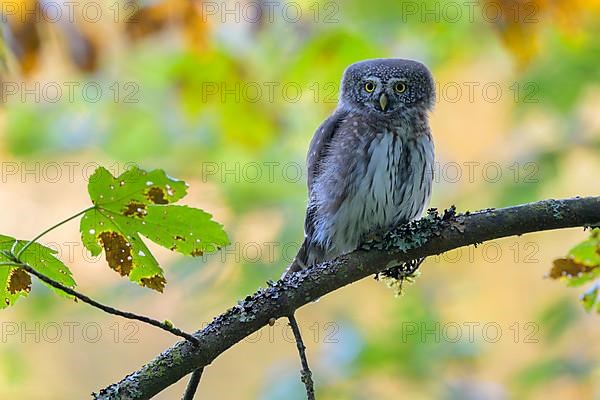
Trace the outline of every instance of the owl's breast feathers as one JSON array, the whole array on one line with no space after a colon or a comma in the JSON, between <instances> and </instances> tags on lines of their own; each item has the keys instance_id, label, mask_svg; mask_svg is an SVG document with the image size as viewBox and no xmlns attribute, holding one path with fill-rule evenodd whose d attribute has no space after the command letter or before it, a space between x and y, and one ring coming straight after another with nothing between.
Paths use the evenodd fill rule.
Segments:
<instances>
[{"instance_id":1,"label":"owl's breast feathers","mask_svg":"<svg viewBox=\"0 0 600 400\"><path fill-rule=\"evenodd\" d=\"M387 229L397 224L406 222L418 217L426 206L430 197L434 157L433 146L426 118L390 118L383 121L369 121L351 114L341 115L334 114L322 125L323 131L316 134L309 153L309 204L306 223L306 237L323 249L322 255L327 259L355 249L368 234Z\"/></svg>"}]
</instances>

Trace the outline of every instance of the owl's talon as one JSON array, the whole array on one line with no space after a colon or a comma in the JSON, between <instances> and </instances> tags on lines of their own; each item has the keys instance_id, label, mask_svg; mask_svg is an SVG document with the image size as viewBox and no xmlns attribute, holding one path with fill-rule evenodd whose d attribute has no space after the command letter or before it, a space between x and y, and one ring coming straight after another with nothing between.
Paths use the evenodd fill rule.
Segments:
<instances>
[{"instance_id":1,"label":"owl's talon","mask_svg":"<svg viewBox=\"0 0 600 400\"><path fill-rule=\"evenodd\" d=\"M365 236L364 243L382 242L385 236L385 233L379 232L374 232L370 233Z\"/></svg>"}]
</instances>

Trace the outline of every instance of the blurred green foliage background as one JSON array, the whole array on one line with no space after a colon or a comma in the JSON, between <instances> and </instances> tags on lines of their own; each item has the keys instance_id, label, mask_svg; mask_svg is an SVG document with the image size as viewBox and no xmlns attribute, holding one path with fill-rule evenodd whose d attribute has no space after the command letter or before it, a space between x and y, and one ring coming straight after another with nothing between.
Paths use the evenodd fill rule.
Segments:
<instances>
[{"instance_id":1,"label":"blurred green foliage background","mask_svg":"<svg viewBox=\"0 0 600 400\"><path fill-rule=\"evenodd\" d=\"M301 242L305 202L305 153L314 130L335 107L339 79L348 63L371 57L416 58L431 67L437 82L438 101L431 119L438 157L432 207L444 208L454 204L461 210L503 206L547 198L598 194L600 162L600 1L594 0L369 1L266 1L110 0L74 2L71 19L63 8L59 18L48 2L2 0L0 147L0 232L25 239L87 206L86 179L100 163L117 175L133 163L147 169L161 168L191 184L188 204L205 209L224 225L234 244L217 255L188 259L156 249L169 283L161 296L122 280L99 258L91 258L80 244L76 224L68 225L46 237L72 269L81 291L110 304L171 321L185 330L197 329L242 296L280 275ZM544 277L553 262L588 235L579 228L506 239L428 259L416 284L397 300L385 285L368 279L332 294L298 311L321 399L567 399L600 399L598 315L586 314L578 304L579 292ZM55 399L80 398L121 378L173 343L173 338L155 329L121 320L56 296L38 284L29 298L0 313L0 398ZM279 321L228 351L204 372L198 397L209 399L303 399L295 347L284 321ZM156 398L179 399L186 382L180 382Z\"/></svg>"}]
</instances>

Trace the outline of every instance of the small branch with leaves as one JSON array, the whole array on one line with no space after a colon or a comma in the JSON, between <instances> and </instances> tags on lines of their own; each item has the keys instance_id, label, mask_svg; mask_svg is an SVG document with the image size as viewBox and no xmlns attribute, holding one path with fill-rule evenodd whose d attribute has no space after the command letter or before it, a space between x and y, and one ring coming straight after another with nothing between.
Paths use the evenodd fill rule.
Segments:
<instances>
[{"instance_id":1,"label":"small branch with leaves","mask_svg":"<svg viewBox=\"0 0 600 400\"><path fill-rule=\"evenodd\" d=\"M128 319L140 321L158 328L177 336L184 338L194 344L198 343L197 339L190 334L183 331L175 327L170 322L161 322L151 318L133 313L120 310L103 304L91 298L44 275L37 271L29 265L16 260L9 262L1 262L0 267L14 267L26 272L37 277L41 281L50 286L63 292L63 293L94 307L109 314L119 316Z\"/></svg>"},{"instance_id":2,"label":"small branch with leaves","mask_svg":"<svg viewBox=\"0 0 600 400\"><path fill-rule=\"evenodd\" d=\"M50 227L29 241L18 240L10 236L0 235L0 295L5 298L0 304L1 308L13 305L18 298L30 294L32 275L61 294L81 301L110 314L146 323L197 344L197 340L192 335L177 328L169 321L161 322L148 317L120 310L103 304L75 290L75 282L69 269L56 255L56 251L37 243L44 235L77 218L82 217L80 228L84 245L96 256L104 250L109 267L139 284L162 292L166 281L156 260L141 239L142 235L174 251L193 256L216 251L229 243L221 225L211 220L210 214L198 209L171 204L185 197L187 189L185 182L170 178L162 170L146 171L134 167L115 179L105 168L98 168L90 178L88 189L93 205Z\"/></svg>"}]
</instances>

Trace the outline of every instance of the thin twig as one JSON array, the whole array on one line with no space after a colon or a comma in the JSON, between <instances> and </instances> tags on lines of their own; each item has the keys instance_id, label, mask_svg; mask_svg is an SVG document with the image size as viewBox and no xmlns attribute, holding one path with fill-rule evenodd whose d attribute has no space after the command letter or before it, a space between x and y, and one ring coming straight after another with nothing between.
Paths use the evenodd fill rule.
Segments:
<instances>
[{"instance_id":1,"label":"thin twig","mask_svg":"<svg viewBox=\"0 0 600 400\"><path fill-rule=\"evenodd\" d=\"M193 400L195 394L201 378L203 371L203 366L193 371L191 375L182 400Z\"/></svg>"},{"instance_id":2,"label":"thin twig","mask_svg":"<svg viewBox=\"0 0 600 400\"><path fill-rule=\"evenodd\" d=\"M14 261L16 262L1 262L0 266L12 265L21 268L49 285L77 298L83 302L110 314L120 316L128 319L137 320L159 328L173 334L184 338L196 345L200 342L193 336L176 328L169 324L161 322L145 316L135 314L130 312L122 311L100 303L77 291L39 272L26 263Z\"/></svg>"},{"instance_id":3,"label":"thin twig","mask_svg":"<svg viewBox=\"0 0 600 400\"><path fill-rule=\"evenodd\" d=\"M300 330L298 324L296 320L293 312L288 316L289 324L291 327L295 338L298 351L301 361L302 368L301 373L301 380L305 386L308 400L315 400L314 383L312 379L312 373L309 367L305 351L306 348L303 342Z\"/></svg>"}]
</instances>

